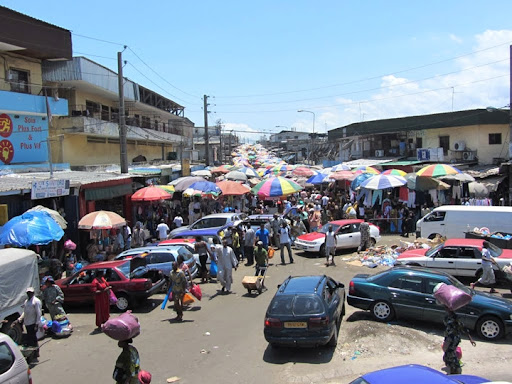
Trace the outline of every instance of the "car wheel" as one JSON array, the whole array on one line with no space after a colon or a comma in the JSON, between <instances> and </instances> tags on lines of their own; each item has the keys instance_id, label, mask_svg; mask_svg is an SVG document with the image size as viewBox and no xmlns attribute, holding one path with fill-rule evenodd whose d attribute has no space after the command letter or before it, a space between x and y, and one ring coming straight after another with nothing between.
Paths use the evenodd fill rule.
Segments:
<instances>
[{"instance_id":1,"label":"car wheel","mask_svg":"<svg viewBox=\"0 0 512 384\"><path fill-rule=\"evenodd\" d=\"M124 312L125 311L129 308L130 303L127 296L124 294L119 294L117 297L118 300L116 304L117 309Z\"/></svg>"},{"instance_id":2,"label":"car wheel","mask_svg":"<svg viewBox=\"0 0 512 384\"><path fill-rule=\"evenodd\" d=\"M376 240L374 238L370 238L370 247L375 247L376 243Z\"/></svg>"},{"instance_id":3,"label":"car wheel","mask_svg":"<svg viewBox=\"0 0 512 384\"><path fill-rule=\"evenodd\" d=\"M170 282L169 280L165 280L167 281L162 285L161 289L161 293L167 294L168 291L170 286Z\"/></svg>"},{"instance_id":4,"label":"car wheel","mask_svg":"<svg viewBox=\"0 0 512 384\"><path fill-rule=\"evenodd\" d=\"M386 322L390 320L394 317L394 311L391 305L388 303L384 301L376 301L378 302L374 303L371 309L372 314L375 319L379 321Z\"/></svg>"},{"instance_id":5,"label":"car wheel","mask_svg":"<svg viewBox=\"0 0 512 384\"><path fill-rule=\"evenodd\" d=\"M321 245L321 246L319 250L319 254L316 256L319 257L325 256L325 244Z\"/></svg>"},{"instance_id":6,"label":"car wheel","mask_svg":"<svg viewBox=\"0 0 512 384\"><path fill-rule=\"evenodd\" d=\"M339 319L338 319L334 327L334 331L332 336L328 343L327 344L328 347L333 347L334 349L337 345L338 339L338 331L340 323Z\"/></svg>"},{"instance_id":7,"label":"car wheel","mask_svg":"<svg viewBox=\"0 0 512 384\"><path fill-rule=\"evenodd\" d=\"M489 340L496 340L502 338L504 334L504 329L502 321L495 317L491 316L485 316L480 319L477 323L476 329L479 336L484 339Z\"/></svg>"},{"instance_id":8,"label":"car wheel","mask_svg":"<svg viewBox=\"0 0 512 384\"><path fill-rule=\"evenodd\" d=\"M1 328L1 332L6 334L17 344L21 345L22 339L23 330L21 324L17 323L11 328L11 324L12 325L14 321L9 321Z\"/></svg>"}]
</instances>

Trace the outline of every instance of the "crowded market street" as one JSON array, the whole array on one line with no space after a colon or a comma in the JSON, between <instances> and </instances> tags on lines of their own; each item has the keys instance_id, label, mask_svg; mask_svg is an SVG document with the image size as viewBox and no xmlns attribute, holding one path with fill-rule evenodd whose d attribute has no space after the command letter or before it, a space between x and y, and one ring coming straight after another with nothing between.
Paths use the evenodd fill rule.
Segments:
<instances>
[{"instance_id":1,"label":"crowded market street","mask_svg":"<svg viewBox=\"0 0 512 384\"><path fill-rule=\"evenodd\" d=\"M141 367L153 373L153 383L165 383L167 379L179 379L178 383L311 383L347 383L366 372L386 367L410 363L424 364L440 371L443 367L441 344L443 339L443 327L424 323L394 321L388 324L374 321L369 314L346 305L347 313L341 324L339 340L336 349L324 348L298 349L288 348L272 349L263 337L263 323L265 311L279 284L289 275L327 274L345 284L346 289L351 278L358 273L374 273L387 267L379 267L374 269L353 266L340 260L353 255L351 251L338 253L336 267L325 267L323 258L315 258L294 249L294 265L278 266L279 251L274 257L265 281L267 289L260 294L248 295L241 283L243 275L253 275L253 268L242 265L233 274L233 293L229 295L220 293L220 285L215 283L200 284L203 290L203 301L197 301L184 313L184 322L178 323L171 320L175 316L171 303L165 311L160 309L164 294L152 296L142 307L134 311L141 324L141 334L133 341L140 353ZM94 307L67 307L75 332L67 339L47 339L42 341L40 360L32 369L34 382L110 383L113 368L119 349L116 342L103 334L94 334ZM480 375L490 379L512 380L509 364L510 337L496 342L487 342L476 339L477 345L474 349L466 338L462 341L464 373ZM384 236L381 243L387 245L399 243L400 236ZM510 298L505 289L499 289L500 294Z\"/></svg>"}]
</instances>

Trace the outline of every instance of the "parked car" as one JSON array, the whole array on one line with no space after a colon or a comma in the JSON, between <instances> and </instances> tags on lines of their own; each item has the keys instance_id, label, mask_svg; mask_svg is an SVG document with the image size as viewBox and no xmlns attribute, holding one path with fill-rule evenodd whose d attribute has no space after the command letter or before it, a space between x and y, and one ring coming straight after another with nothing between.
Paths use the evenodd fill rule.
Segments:
<instances>
[{"instance_id":1,"label":"parked car","mask_svg":"<svg viewBox=\"0 0 512 384\"><path fill-rule=\"evenodd\" d=\"M475 276L480 277L482 273L481 262L481 252L484 239L450 239L430 249L416 249L406 251L399 255L396 261L396 265L411 265L431 268L445 272L455 276ZM490 253L496 260L501 269L512 262L512 250L504 250L490 243L489 248ZM496 277L506 280L505 276L496 270L499 269L494 265Z\"/></svg>"},{"instance_id":2,"label":"parked car","mask_svg":"<svg viewBox=\"0 0 512 384\"><path fill-rule=\"evenodd\" d=\"M170 232L169 238L176 238L177 234L185 231L209 228L218 228L227 226L229 224L233 224L243 220L248 216L244 213L218 213L216 214L211 214L203 217L197 220L190 225L176 228Z\"/></svg>"},{"instance_id":3,"label":"parked car","mask_svg":"<svg viewBox=\"0 0 512 384\"><path fill-rule=\"evenodd\" d=\"M447 273L425 268L401 266L392 268L374 275L364 274L357 275L350 281L347 299L348 304L354 307L370 311L376 320L387 322L395 318L407 318L442 324L446 313L445 308L437 302L433 294L433 289L437 284L442 283L453 285L471 295L472 299L470 303L456 311L461 320L468 329L476 331L481 338L491 341L499 339L512 331L512 302L492 295L471 290L455 278Z\"/></svg>"},{"instance_id":4,"label":"parked car","mask_svg":"<svg viewBox=\"0 0 512 384\"><path fill-rule=\"evenodd\" d=\"M194 246L195 242L195 239L189 238L184 239L180 238L177 238L173 239L169 239L161 241L157 244L157 246L162 247L176 245L178 245L186 247L193 255L195 261L198 266L200 265L199 260L199 255L195 250Z\"/></svg>"},{"instance_id":5,"label":"parked car","mask_svg":"<svg viewBox=\"0 0 512 384\"><path fill-rule=\"evenodd\" d=\"M488 383L489 380L476 376L459 374L453 375L447 375L429 367L415 364L399 366L383 369L365 374L349 383L350 384L408 384L412 383L419 384L475 384Z\"/></svg>"},{"instance_id":6,"label":"parked car","mask_svg":"<svg viewBox=\"0 0 512 384\"><path fill-rule=\"evenodd\" d=\"M218 244L221 244L224 236L224 228L211 228L191 230L181 232L175 235L171 240L178 239L185 240L189 239L190 240L194 239L198 237L208 243L209 239L211 239ZM197 264L200 265L199 260L199 254L194 254ZM211 262L210 258L208 255L207 264L208 266Z\"/></svg>"},{"instance_id":7,"label":"parked car","mask_svg":"<svg viewBox=\"0 0 512 384\"><path fill-rule=\"evenodd\" d=\"M185 263L188 265L192 278L196 277L198 270L193 253L190 250L187 246L176 244L175 245L159 246L148 246L136 248L124 251L116 256L115 260L119 260L141 256L145 257L147 261L147 268L150 270L161 270L165 276L169 276L172 269L172 263L176 261L179 255L183 256Z\"/></svg>"},{"instance_id":8,"label":"parked car","mask_svg":"<svg viewBox=\"0 0 512 384\"><path fill-rule=\"evenodd\" d=\"M0 383L32 384L31 371L19 347L8 335L0 333Z\"/></svg>"},{"instance_id":9,"label":"parked car","mask_svg":"<svg viewBox=\"0 0 512 384\"><path fill-rule=\"evenodd\" d=\"M345 313L345 294L344 285L327 276L305 276L289 277L280 285L266 312L264 323L264 337L273 347L282 346L307 346L328 345L334 348L337 344L338 334L342 318Z\"/></svg>"},{"instance_id":10,"label":"parked car","mask_svg":"<svg viewBox=\"0 0 512 384\"><path fill-rule=\"evenodd\" d=\"M333 226L333 231L336 235L337 243L337 250L342 249L357 248L360 244L360 233L359 228L363 220L359 219L347 219L343 220L338 220L329 222L322 226L318 231L305 234L298 237L295 241L295 248L309 252L320 252L320 254L325 254L325 234L328 232L329 226ZM369 222L370 226L370 243L373 247L380 239L380 231L379 227Z\"/></svg>"},{"instance_id":11,"label":"parked car","mask_svg":"<svg viewBox=\"0 0 512 384\"><path fill-rule=\"evenodd\" d=\"M147 261L142 258L135 258L133 259L102 262L94 263L84 267L80 270L71 276L66 278L57 280L56 283L63 291L65 299L64 304L77 303L94 303L94 293L92 290L92 282L95 277L98 270L102 270L107 281L112 288L118 299L116 306L118 309L123 311L130 307L134 307L141 301L160 291L167 280L161 271L149 270L146 266Z\"/></svg>"}]
</instances>

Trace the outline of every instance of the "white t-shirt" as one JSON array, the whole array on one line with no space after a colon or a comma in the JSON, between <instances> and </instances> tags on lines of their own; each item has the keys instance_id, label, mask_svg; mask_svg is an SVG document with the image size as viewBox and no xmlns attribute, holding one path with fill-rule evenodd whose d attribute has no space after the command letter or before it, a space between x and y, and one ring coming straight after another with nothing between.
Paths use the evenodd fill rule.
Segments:
<instances>
[{"instance_id":1,"label":"white t-shirt","mask_svg":"<svg viewBox=\"0 0 512 384\"><path fill-rule=\"evenodd\" d=\"M322 206L326 206L328 204L329 198L328 196L324 196L321 198L322 204Z\"/></svg>"},{"instance_id":2,"label":"white t-shirt","mask_svg":"<svg viewBox=\"0 0 512 384\"><path fill-rule=\"evenodd\" d=\"M160 223L157 227L157 230L159 234L159 239L162 240L167 238L167 233L169 230L169 229L168 225L164 223Z\"/></svg>"},{"instance_id":3,"label":"white t-shirt","mask_svg":"<svg viewBox=\"0 0 512 384\"><path fill-rule=\"evenodd\" d=\"M288 227L283 228L282 226L279 230L280 239L280 243L288 243L290 242L289 229Z\"/></svg>"},{"instance_id":4,"label":"white t-shirt","mask_svg":"<svg viewBox=\"0 0 512 384\"><path fill-rule=\"evenodd\" d=\"M326 232L326 247L330 248L335 246L335 236L334 232L328 232L330 231Z\"/></svg>"},{"instance_id":5,"label":"white t-shirt","mask_svg":"<svg viewBox=\"0 0 512 384\"><path fill-rule=\"evenodd\" d=\"M179 215L178 215L174 218L173 222L178 228L182 226L183 222L183 218Z\"/></svg>"}]
</instances>

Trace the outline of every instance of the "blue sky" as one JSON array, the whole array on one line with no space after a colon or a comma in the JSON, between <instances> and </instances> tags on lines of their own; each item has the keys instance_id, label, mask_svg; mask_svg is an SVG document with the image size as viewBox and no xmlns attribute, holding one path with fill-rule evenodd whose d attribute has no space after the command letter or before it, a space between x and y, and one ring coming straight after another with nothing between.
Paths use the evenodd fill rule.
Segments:
<instances>
[{"instance_id":1,"label":"blue sky","mask_svg":"<svg viewBox=\"0 0 512 384\"><path fill-rule=\"evenodd\" d=\"M126 44L129 48L123 54L128 63L124 69L125 76L183 105L186 116L198 126L203 126L202 95L210 95L209 125L221 118L225 130L233 130L244 139L256 139L262 135L293 127L300 131L313 131L313 114L296 112L300 109L314 112L316 132L322 132L355 122L493 106L502 107L509 104L509 47L512 43L512 0L476 1L471 0L457 1L301 1L195 1L182 2L160 1L75 1L3 0L3 6L73 31L73 55L84 56L117 71L116 55Z\"/></svg>"}]
</instances>

